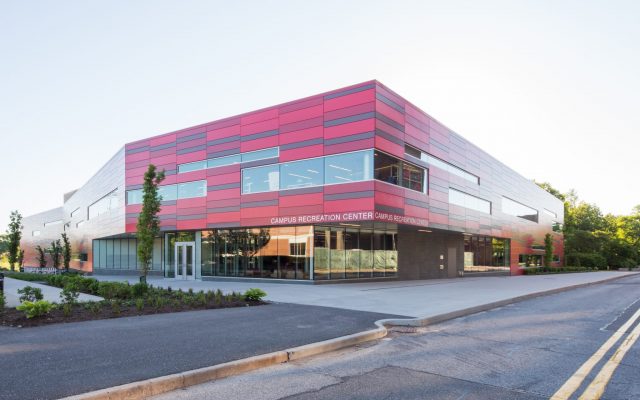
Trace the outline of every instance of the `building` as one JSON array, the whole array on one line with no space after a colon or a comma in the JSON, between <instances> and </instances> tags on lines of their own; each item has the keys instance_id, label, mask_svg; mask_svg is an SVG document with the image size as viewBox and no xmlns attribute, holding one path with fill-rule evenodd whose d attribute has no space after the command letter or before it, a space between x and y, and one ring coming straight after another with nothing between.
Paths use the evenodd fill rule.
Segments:
<instances>
[{"instance_id":1,"label":"building","mask_svg":"<svg viewBox=\"0 0 640 400\"><path fill-rule=\"evenodd\" d=\"M22 245L26 250L26 264L36 265L34 245L47 246L65 230L71 238L74 254L73 267L96 274L138 274L135 232L142 195L141 182L150 162L167 173L160 189L163 201L160 216L163 235L156 239L152 274L181 279L253 278L316 281L352 279L428 279L487 273L520 274L524 266L541 265L546 233L553 234L555 264L559 266L563 255L563 238L558 228L563 224L563 203L440 123L377 81L369 82L126 144L104 167L81 188L65 195L62 207L26 218Z\"/></svg>"}]
</instances>

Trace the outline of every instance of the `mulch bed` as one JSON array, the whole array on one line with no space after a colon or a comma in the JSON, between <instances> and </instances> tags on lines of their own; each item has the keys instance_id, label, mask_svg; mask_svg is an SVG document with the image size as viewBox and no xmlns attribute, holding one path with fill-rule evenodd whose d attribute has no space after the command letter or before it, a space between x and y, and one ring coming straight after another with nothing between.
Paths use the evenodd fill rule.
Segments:
<instances>
[{"instance_id":1,"label":"mulch bed","mask_svg":"<svg viewBox=\"0 0 640 400\"><path fill-rule=\"evenodd\" d=\"M84 307L83 304L76 305L69 316L65 316L61 307L50 311L50 313L44 316L27 319L24 313L13 308L6 308L0 312L0 325L14 327L32 327L52 324L116 318L154 314L169 313L200 310L254 306L268 304L263 301L248 301L240 300L215 304L211 303L204 306L200 305L189 306L183 305L178 306L174 305L166 305L159 308L149 305L145 306L142 310L138 310L135 305L125 305L121 304L119 310L114 310L112 306L108 305L104 305L98 309L89 309Z\"/></svg>"}]
</instances>

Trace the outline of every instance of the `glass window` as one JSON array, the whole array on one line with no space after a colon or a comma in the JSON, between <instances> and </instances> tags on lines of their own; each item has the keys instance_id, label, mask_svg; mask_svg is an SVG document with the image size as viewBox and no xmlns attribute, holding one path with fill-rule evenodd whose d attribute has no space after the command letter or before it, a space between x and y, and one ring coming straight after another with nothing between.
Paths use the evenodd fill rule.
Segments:
<instances>
[{"instance_id":1,"label":"glass window","mask_svg":"<svg viewBox=\"0 0 640 400\"><path fill-rule=\"evenodd\" d=\"M296 226L296 239L294 245L295 251L292 252L295 256L297 260L297 268L296 279L310 279L311 252L314 235L313 228L312 226Z\"/></svg>"},{"instance_id":2,"label":"glass window","mask_svg":"<svg viewBox=\"0 0 640 400\"><path fill-rule=\"evenodd\" d=\"M374 257L373 270L373 277L384 277L386 259L385 248L385 233L382 231L374 231L373 238Z\"/></svg>"},{"instance_id":3,"label":"glass window","mask_svg":"<svg viewBox=\"0 0 640 400\"><path fill-rule=\"evenodd\" d=\"M178 184L178 198L183 199L201 197L205 197L207 189L206 180L202 180L200 181L196 181Z\"/></svg>"},{"instance_id":4,"label":"glass window","mask_svg":"<svg viewBox=\"0 0 640 400\"><path fill-rule=\"evenodd\" d=\"M89 206L89 219L93 218L108 212L118 207L119 202L116 189L95 202Z\"/></svg>"},{"instance_id":5,"label":"glass window","mask_svg":"<svg viewBox=\"0 0 640 400\"><path fill-rule=\"evenodd\" d=\"M274 147L245 153L241 153L241 161L246 162L270 158L274 158L279 156L279 147Z\"/></svg>"},{"instance_id":6,"label":"glass window","mask_svg":"<svg viewBox=\"0 0 640 400\"><path fill-rule=\"evenodd\" d=\"M41 232L40 230L36 230L32 231L32 236L40 236Z\"/></svg>"},{"instance_id":7,"label":"glass window","mask_svg":"<svg viewBox=\"0 0 640 400\"><path fill-rule=\"evenodd\" d=\"M544 210L543 208L544 213L551 217L555 219L557 218L557 214L556 213L545 208Z\"/></svg>"},{"instance_id":8,"label":"glass window","mask_svg":"<svg viewBox=\"0 0 640 400\"><path fill-rule=\"evenodd\" d=\"M402 186L406 188L421 192L424 192L424 182L425 170L407 163L403 161L402 166Z\"/></svg>"},{"instance_id":9,"label":"glass window","mask_svg":"<svg viewBox=\"0 0 640 400\"><path fill-rule=\"evenodd\" d=\"M272 191L277 191L279 188L279 165L269 165L261 167L242 169L242 194Z\"/></svg>"},{"instance_id":10,"label":"glass window","mask_svg":"<svg viewBox=\"0 0 640 400\"><path fill-rule=\"evenodd\" d=\"M372 151L362 151L360 152L349 153L330 156L325 157L325 184L333 184L353 182L368 180L373 179L372 156Z\"/></svg>"},{"instance_id":11,"label":"glass window","mask_svg":"<svg viewBox=\"0 0 640 400\"><path fill-rule=\"evenodd\" d=\"M54 220L56 221L52 221L46 222L44 223L44 227L46 227L58 225L63 223L63 220Z\"/></svg>"},{"instance_id":12,"label":"glass window","mask_svg":"<svg viewBox=\"0 0 640 400\"><path fill-rule=\"evenodd\" d=\"M332 227L330 231L330 279L341 279L345 278L345 268L346 264L345 255L345 245L344 241L345 237L345 229L338 227Z\"/></svg>"},{"instance_id":13,"label":"glass window","mask_svg":"<svg viewBox=\"0 0 640 400\"><path fill-rule=\"evenodd\" d=\"M161 198L162 201L173 201L177 200L178 196L178 189L177 185L165 185L163 186L159 186L158 189L158 193Z\"/></svg>"},{"instance_id":14,"label":"glass window","mask_svg":"<svg viewBox=\"0 0 640 400\"><path fill-rule=\"evenodd\" d=\"M129 248L128 255L129 253L129 259L128 263L129 269L134 270L138 269L137 268L137 240L135 239L130 239L128 244Z\"/></svg>"},{"instance_id":15,"label":"glass window","mask_svg":"<svg viewBox=\"0 0 640 400\"><path fill-rule=\"evenodd\" d=\"M359 234L359 246L361 250L360 253L360 261L359 278L371 278L373 275L373 262L374 258L372 241L373 239L373 232L369 230L362 229Z\"/></svg>"},{"instance_id":16,"label":"glass window","mask_svg":"<svg viewBox=\"0 0 640 400\"><path fill-rule=\"evenodd\" d=\"M74 217L75 213L76 215L77 213L80 209L80 207L77 208L70 213L70 216L73 217Z\"/></svg>"},{"instance_id":17,"label":"glass window","mask_svg":"<svg viewBox=\"0 0 640 400\"><path fill-rule=\"evenodd\" d=\"M521 203L517 202L506 197L502 197L502 211L506 214L512 215L521 218L534 222L538 223L538 211Z\"/></svg>"},{"instance_id":18,"label":"glass window","mask_svg":"<svg viewBox=\"0 0 640 400\"><path fill-rule=\"evenodd\" d=\"M361 251L359 245L359 230L355 229L347 228L344 235L345 257L345 278L358 278L360 265L360 255Z\"/></svg>"},{"instance_id":19,"label":"glass window","mask_svg":"<svg viewBox=\"0 0 640 400\"><path fill-rule=\"evenodd\" d=\"M314 280L325 280L329 279L329 256L330 234L330 228L326 227L316 226L314 229Z\"/></svg>"},{"instance_id":20,"label":"glass window","mask_svg":"<svg viewBox=\"0 0 640 400\"><path fill-rule=\"evenodd\" d=\"M376 150L374 160L374 178L378 180L396 185L400 185L400 176L402 168L402 164L401 161L384 153L378 152Z\"/></svg>"},{"instance_id":21,"label":"glass window","mask_svg":"<svg viewBox=\"0 0 640 400\"><path fill-rule=\"evenodd\" d=\"M207 162L208 161L204 160L203 161L199 161L182 164L178 164L178 173L183 173L188 172L205 169L207 168Z\"/></svg>"},{"instance_id":22,"label":"glass window","mask_svg":"<svg viewBox=\"0 0 640 400\"><path fill-rule=\"evenodd\" d=\"M121 267L121 240L113 240L113 268L116 269L120 269Z\"/></svg>"},{"instance_id":23,"label":"glass window","mask_svg":"<svg viewBox=\"0 0 640 400\"><path fill-rule=\"evenodd\" d=\"M426 153L420 152L420 155L417 157L431 165L455 175L465 179L476 184L479 184L479 178L476 176L462 169L444 161L438 158ZM405 153L415 156L415 152L420 150L413 148L408 148L411 146L405 146Z\"/></svg>"},{"instance_id":24,"label":"glass window","mask_svg":"<svg viewBox=\"0 0 640 400\"><path fill-rule=\"evenodd\" d=\"M237 155L232 155L223 157L208 159L207 162L207 168L212 168L241 163L241 157L238 153Z\"/></svg>"},{"instance_id":25,"label":"glass window","mask_svg":"<svg viewBox=\"0 0 640 400\"><path fill-rule=\"evenodd\" d=\"M450 187L449 192L449 203L489 214L491 214L491 202L468 194L457 190Z\"/></svg>"},{"instance_id":26,"label":"glass window","mask_svg":"<svg viewBox=\"0 0 640 400\"><path fill-rule=\"evenodd\" d=\"M285 189L303 188L304 187L324 185L324 164L322 158L316 158L314 159L283 163L280 166L280 190Z\"/></svg>"},{"instance_id":27,"label":"glass window","mask_svg":"<svg viewBox=\"0 0 640 400\"><path fill-rule=\"evenodd\" d=\"M135 190L128 190L126 193L126 198L127 204L131 205L136 204L142 204L143 194L143 193L142 189L137 189Z\"/></svg>"},{"instance_id":28,"label":"glass window","mask_svg":"<svg viewBox=\"0 0 640 400\"><path fill-rule=\"evenodd\" d=\"M405 153L419 159L421 158L421 151L418 149L414 147L409 145L405 145Z\"/></svg>"}]
</instances>

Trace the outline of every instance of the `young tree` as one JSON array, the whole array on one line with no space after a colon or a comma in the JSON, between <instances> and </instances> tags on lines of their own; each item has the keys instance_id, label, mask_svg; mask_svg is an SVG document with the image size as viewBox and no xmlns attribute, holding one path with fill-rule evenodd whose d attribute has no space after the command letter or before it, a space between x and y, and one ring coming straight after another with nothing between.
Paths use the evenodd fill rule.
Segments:
<instances>
[{"instance_id":1,"label":"young tree","mask_svg":"<svg viewBox=\"0 0 640 400\"><path fill-rule=\"evenodd\" d=\"M160 234L159 221L157 214L160 210L161 197L158 193L158 185L165 179L164 171L157 172L155 165L150 164L144 176L142 209L138 219L136 236L138 247L137 253L141 266L141 281L146 282L146 278L150 269L152 260L154 239Z\"/></svg>"},{"instance_id":2,"label":"young tree","mask_svg":"<svg viewBox=\"0 0 640 400\"><path fill-rule=\"evenodd\" d=\"M545 250L544 259L544 266L546 267L550 267L553 260L553 240L551 234L547 233L545 236L544 241Z\"/></svg>"},{"instance_id":3,"label":"young tree","mask_svg":"<svg viewBox=\"0 0 640 400\"><path fill-rule=\"evenodd\" d=\"M23 267L24 259L24 251L23 249L19 249L17 263L18 263L18 267L19 269Z\"/></svg>"},{"instance_id":4,"label":"young tree","mask_svg":"<svg viewBox=\"0 0 640 400\"><path fill-rule=\"evenodd\" d=\"M62 248L63 262L65 272L69 271L70 262L71 258L71 245L67 234L66 233L62 233L62 240L63 244Z\"/></svg>"},{"instance_id":5,"label":"young tree","mask_svg":"<svg viewBox=\"0 0 640 400\"><path fill-rule=\"evenodd\" d=\"M58 269L60 265L60 261L62 253L62 247L59 239L55 240L55 241L51 242L51 246L50 253L52 258L53 268Z\"/></svg>"},{"instance_id":6,"label":"young tree","mask_svg":"<svg viewBox=\"0 0 640 400\"><path fill-rule=\"evenodd\" d=\"M44 249L39 245L36 246L36 250L38 253L38 261L39 267L43 268L46 267L47 263Z\"/></svg>"},{"instance_id":7,"label":"young tree","mask_svg":"<svg viewBox=\"0 0 640 400\"><path fill-rule=\"evenodd\" d=\"M17 263L20 243L23 226L22 223L22 217L20 213L16 210L11 212L10 216L10 220L7 231L8 241L8 260L12 271L15 270L15 264Z\"/></svg>"}]
</instances>

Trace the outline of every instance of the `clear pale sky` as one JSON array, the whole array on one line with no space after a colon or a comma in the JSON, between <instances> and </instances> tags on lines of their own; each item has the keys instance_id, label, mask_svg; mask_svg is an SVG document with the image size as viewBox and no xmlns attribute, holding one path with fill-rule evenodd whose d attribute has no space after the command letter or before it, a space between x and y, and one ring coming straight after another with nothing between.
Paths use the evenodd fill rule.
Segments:
<instances>
[{"instance_id":1,"label":"clear pale sky","mask_svg":"<svg viewBox=\"0 0 640 400\"><path fill-rule=\"evenodd\" d=\"M2 185L0 191L0 230L4 231L10 210L17 209L27 215L62 205L62 193L78 188L127 142L376 78L527 178L550 182L563 191L575 188L582 199L598 204L604 212L627 213L640 201L638 153L640 118L640 1L332 1L114 1L0 1L0 166Z\"/></svg>"}]
</instances>

